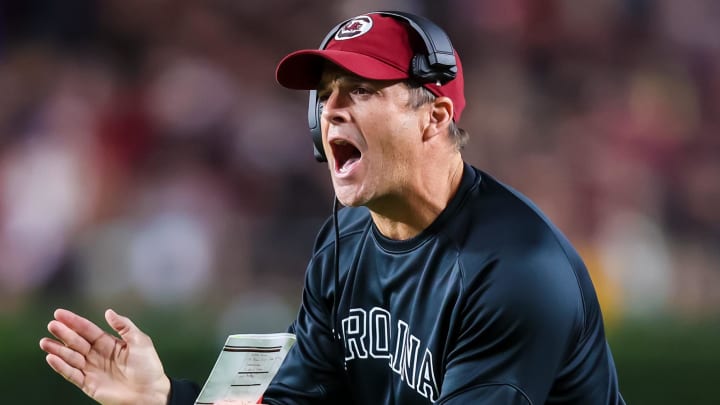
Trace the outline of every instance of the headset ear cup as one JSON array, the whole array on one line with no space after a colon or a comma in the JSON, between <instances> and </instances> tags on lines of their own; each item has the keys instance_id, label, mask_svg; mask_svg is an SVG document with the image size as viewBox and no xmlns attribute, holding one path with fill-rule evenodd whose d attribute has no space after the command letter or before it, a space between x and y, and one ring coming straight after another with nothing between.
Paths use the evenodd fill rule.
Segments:
<instances>
[{"instance_id":1,"label":"headset ear cup","mask_svg":"<svg viewBox=\"0 0 720 405\"><path fill-rule=\"evenodd\" d=\"M315 159L319 162L323 162L327 161L322 142L321 119L322 106L317 99L317 90L311 90L309 95L308 112L308 117L309 127L313 143L314 153Z\"/></svg>"},{"instance_id":2,"label":"headset ear cup","mask_svg":"<svg viewBox=\"0 0 720 405\"><path fill-rule=\"evenodd\" d=\"M320 119L322 108L321 104L318 102L315 103L316 119L317 125L312 131L312 135L314 147L314 156L318 162L326 162L327 160L322 140L322 132L320 124L321 120Z\"/></svg>"},{"instance_id":3,"label":"headset ear cup","mask_svg":"<svg viewBox=\"0 0 720 405\"><path fill-rule=\"evenodd\" d=\"M413 77L421 83L424 83L433 81L435 74L431 68L426 56L419 54L413 56L411 64L411 73Z\"/></svg>"},{"instance_id":4,"label":"headset ear cup","mask_svg":"<svg viewBox=\"0 0 720 405\"><path fill-rule=\"evenodd\" d=\"M430 64L427 55L417 54L412 58L411 66L413 78L422 83L437 83L444 84L454 79L457 73L457 66L452 66L442 69L433 68Z\"/></svg>"}]
</instances>

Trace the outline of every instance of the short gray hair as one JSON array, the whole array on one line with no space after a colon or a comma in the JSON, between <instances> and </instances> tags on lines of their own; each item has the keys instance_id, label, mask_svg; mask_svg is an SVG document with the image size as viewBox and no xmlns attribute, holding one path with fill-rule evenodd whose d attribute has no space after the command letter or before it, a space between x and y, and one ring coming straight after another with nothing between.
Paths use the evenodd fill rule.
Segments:
<instances>
[{"instance_id":1,"label":"short gray hair","mask_svg":"<svg viewBox=\"0 0 720 405\"><path fill-rule=\"evenodd\" d=\"M425 87L413 81L407 81L406 84L409 90L409 95L408 104L411 108L416 109L426 104L433 102L437 97ZM462 150L469 140L469 133L465 130L457 126L456 122L453 120L449 127L449 132L450 136L454 141L458 151Z\"/></svg>"}]
</instances>

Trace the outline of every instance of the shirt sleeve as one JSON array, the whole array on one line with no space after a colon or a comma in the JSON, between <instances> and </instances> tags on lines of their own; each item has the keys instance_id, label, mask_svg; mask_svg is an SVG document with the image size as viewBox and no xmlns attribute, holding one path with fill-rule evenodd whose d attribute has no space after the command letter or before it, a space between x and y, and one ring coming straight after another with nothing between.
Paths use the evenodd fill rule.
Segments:
<instances>
[{"instance_id":1,"label":"shirt sleeve","mask_svg":"<svg viewBox=\"0 0 720 405\"><path fill-rule=\"evenodd\" d=\"M168 405L193 405L200 392L200 387L192 381L175 379L171 378L170 380L171 384L171 388L168 401Z\"/></svg>"},{"instance_id":2,"label":"shirt sleeve","mask_svg":"<svg viewBox=\"0 0 720 405\"><path fill-rule=\"evenodd\" d=\"M545 403L553 383L579 334L583 323L582 298L578 284L567 258L556 250L542 250L538 248L522 250L487 264L474 278L467 276L461 301L462 315L460 324L449 351L441 391L440 404L540 404Z\"/></svg>"},{"instance_id":3,"label":"shirt sleeve","mask_svg":"<svg viewBox=\"0 0 720 405\"><path fill-rule=\"evenodd\" d=\"M305 404L333 404L343 402L337 398L340 388L343 363L343 356L341 343L333 339L330 321L331 314L332 297L328 291L332 283L329 279L322 282L320 268L310 269L307 274L300 311L296 320L290 329L296 336L296 342L291 349L277 374L266 391L263 399L269 405L282 404L286 405Z\"/></svg>"},{"instance_id":4,"label":"shirt sleeve","mask_svg":"<svg viewBox=\"0 0 720 405\"><path fill-rule=\"evenodd\" d=\"M517 387L508 384L494 383L474 386L439 403L447 405L465 405L469 403L487 404L490 405L494 404L511 405L532 405L528 397Z\"/></svg>"}]
</instances>

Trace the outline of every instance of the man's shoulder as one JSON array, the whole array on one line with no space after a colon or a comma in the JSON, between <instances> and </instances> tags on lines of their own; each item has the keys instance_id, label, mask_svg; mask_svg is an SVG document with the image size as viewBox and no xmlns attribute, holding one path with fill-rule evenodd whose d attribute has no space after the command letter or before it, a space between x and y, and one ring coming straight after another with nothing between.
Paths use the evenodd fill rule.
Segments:
<instances>
[{"instance_id":1,"label":"man's shoulder","mask_svg":"<svg viewBox=\"0 0 720 405\"><path fill-rule=\"evenodd\" d=\"M469 191L469 196L444 231L463 249L475 250L481 247L494 255L505 252L517 255L522 253L529 254L537 253L540 246L544 252L548 249L561 251L566 239L562 233L532 200L510 186L482 171L473 168L479 177L478 186Z\"/></svg>"},{"instance_id":2,"label":"man's shoulder","mask_svg":"<svg viewBox=\"0 0 720 405\"><path fill-rule=\"evenodd\" d=\"M545 214L527 197L518 191L485 173L479 171L482 179L476 193L464 207L464 212L452 225L455 229L448 230L450 237L455 239L462 270L466 281L500 283L516 289L526 286L528 290L537 291L545 286L561 285L576 287L568 289L577 291L577 275L585 271L583 262L570 242ZM528 280L527 284L518 280Z\"/></svg>"}]
</instances>

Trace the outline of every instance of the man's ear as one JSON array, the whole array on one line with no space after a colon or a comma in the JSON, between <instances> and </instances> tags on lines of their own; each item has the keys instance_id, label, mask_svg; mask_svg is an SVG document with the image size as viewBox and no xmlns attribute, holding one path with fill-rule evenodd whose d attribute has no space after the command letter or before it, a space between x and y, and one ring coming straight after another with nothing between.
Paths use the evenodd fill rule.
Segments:
<instances>
[{"instance_id":1,"label":"man's ear","mask_svg":"<svg viewBox=\"0 0 720 405\"><path fill-rule=\"evenodd\" d=\"M436 135L446 133L449 126L452 121L454 110L454 106L452 100L447 97L438 97L432 102L430 114L430 119L424 135L425 140L426 140Z\"/></svg>"}]
</instances>

